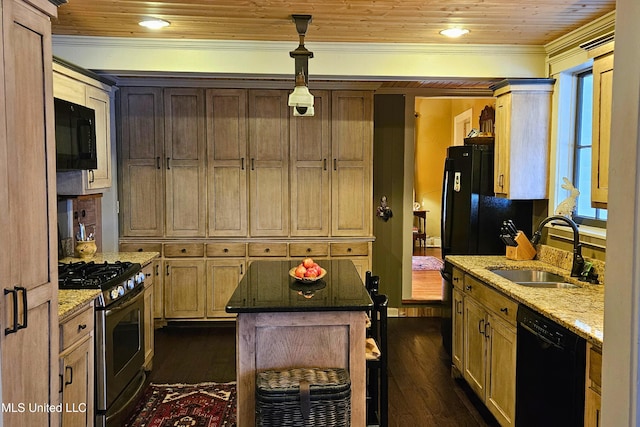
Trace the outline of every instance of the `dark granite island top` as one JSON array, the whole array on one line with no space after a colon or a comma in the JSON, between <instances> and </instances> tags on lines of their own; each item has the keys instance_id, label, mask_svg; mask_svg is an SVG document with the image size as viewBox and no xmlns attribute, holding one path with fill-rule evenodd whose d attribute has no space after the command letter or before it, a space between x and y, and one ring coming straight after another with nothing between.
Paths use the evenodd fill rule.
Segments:
<instances>
[{"instance_id":1,"label":"dark granite island top","mask_svg":"<svg viewBox=\"0 0 640 427\"><path fill-rule=\"evenodd\" d=\"M373 303L353 263L349 260L322 260L318 262L327 272L323 278L311 283L302 283L289 275L289 270L297 266L299 261L292 260L288 261L253 261L226 306L226 311L232 313L295 312L322 311L362 311L370 309Z\"/></svg>"}]
</instances>

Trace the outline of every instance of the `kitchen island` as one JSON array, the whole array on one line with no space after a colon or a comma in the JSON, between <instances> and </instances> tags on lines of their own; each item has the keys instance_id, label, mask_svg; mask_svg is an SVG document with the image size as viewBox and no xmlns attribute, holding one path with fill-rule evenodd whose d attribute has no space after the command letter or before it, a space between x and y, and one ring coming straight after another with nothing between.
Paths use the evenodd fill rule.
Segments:
<instances>
[{"instance_id":1,"label":"kitchen island","mask_svg":"<svg viewBox=\"0 0 640 427\"><path fill-rule=\"evenodd\" d=\"M323 278L310 284L303 284L290 276L289 271L299 263L295 261L253 261L226 306L226 312L237 313L237 389L238 401L237 414L239 427L255 425L255 378L257 372L272 369L284 369L296 367L343 368L348 370L351 381L351 426L360 427L365 425L366 380L365 343L366 311L372 307L373 303L352 261L348 260L324 260L319 262L327 272Z\"/></svg>"}]
</instances>

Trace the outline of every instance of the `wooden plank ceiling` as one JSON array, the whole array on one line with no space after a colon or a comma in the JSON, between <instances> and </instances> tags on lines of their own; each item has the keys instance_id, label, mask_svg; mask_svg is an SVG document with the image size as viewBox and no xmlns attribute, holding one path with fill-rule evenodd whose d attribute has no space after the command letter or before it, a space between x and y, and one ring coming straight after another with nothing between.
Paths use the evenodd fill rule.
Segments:
<instances>
[{"instance_id":1,"label":"wooden plank ceiling","mask_svg":"<svg viewBox=\"0 0 640 427\"><path fill-rule=\"evenodd\" d=\"M58 8L58 18L52 20L53 35L186 39L275 41L297 41L297 33L290 14L309 14L313 17L308 29L305 42L405 43L543 45L606 14L615 9L615 0L319 0L312 1L256 0L184 0L162 1L116 0L70 0ZM148 30L137 24L144 17L160 18L171 22L170 26L161 30ZM439 30L457 26L470 29L469 35L456 39L448 39L439 34ZM386 84L421 86L420 82L404 83L399 82ZM462 82L448 81L444 85L460 85Z\"/></svg>"}]
</instances>

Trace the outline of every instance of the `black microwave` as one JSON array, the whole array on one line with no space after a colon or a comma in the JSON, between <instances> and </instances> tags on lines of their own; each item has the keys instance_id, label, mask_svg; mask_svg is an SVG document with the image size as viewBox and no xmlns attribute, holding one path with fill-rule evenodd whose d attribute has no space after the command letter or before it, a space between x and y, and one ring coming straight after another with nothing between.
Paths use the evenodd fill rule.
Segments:
<instances>
[{"instance_id":1,"label":"black microwave","mask_svg":"<svg viewBox=\"0 0 640 427\"><path fill-rule=\"evenodd\" d=\"M84 106L60 99L54 97L55 121L56 161L56 167L57 171L74 170L88 170L97 168L95 117L95 110Z\"/></svg>"}]
</instances>

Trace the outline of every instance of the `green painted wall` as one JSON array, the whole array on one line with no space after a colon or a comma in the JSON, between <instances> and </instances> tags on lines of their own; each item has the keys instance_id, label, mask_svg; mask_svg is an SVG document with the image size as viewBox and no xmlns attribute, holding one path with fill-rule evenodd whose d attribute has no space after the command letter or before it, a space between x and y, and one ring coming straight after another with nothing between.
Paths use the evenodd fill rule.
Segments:
<instances>
[{"instance_id":1,"label":"green painted wall","mask_svg":"<svg viewBox=\"0 0 640 427\"><path fill-rule=\"evenodd\" d=\"M403 205L405 116L405 95L387 95L374 96L374 140L373 163L373 187L374 209L378 207L382 196L386 196L388 205L392 208L393 216L386 222L378 217L374 218L373 231L375 238L373 245L372 262L372 274L380 276L381 293L388 294L390 307L400 307L402 297L402 266L403 234L402 229Z\"/></svg>"}]
</instances>

